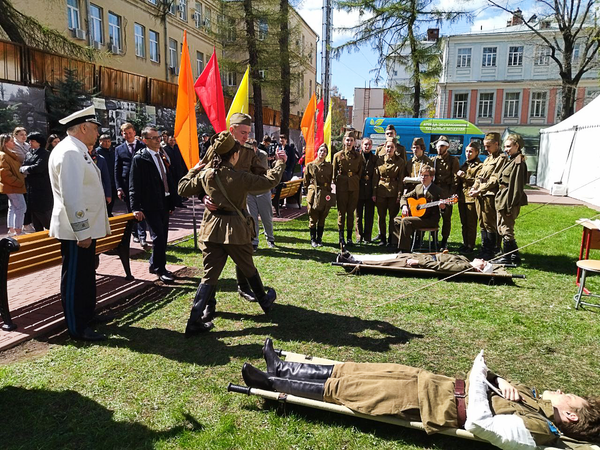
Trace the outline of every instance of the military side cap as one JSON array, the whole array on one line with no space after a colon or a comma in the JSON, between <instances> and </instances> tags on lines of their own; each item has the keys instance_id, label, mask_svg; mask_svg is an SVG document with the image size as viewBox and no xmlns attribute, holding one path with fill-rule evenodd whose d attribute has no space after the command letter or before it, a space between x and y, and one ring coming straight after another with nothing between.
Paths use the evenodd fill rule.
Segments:
<instances>
[{"instance_id":1,"label":"military side cap","mask_svg":"<svg viewBox=\"0 0 600 450\"><path fill-rule=\"evenodd\" d=\"M231 133L228 131L223 131L223 132L213 135L210 140L212 149L219 155L225 154L232 150L237 144Z\"/></svg>"},{"instance_id":2,"label":"military side cap","mask_svg":"<svg viewBox=\"0 0 600 450\"><path fill-rule=\"evenodd\" d=\"M390 131L396 131L396 130L393 124L389 124L388 126L387 124L386 131L392 130Z\"/></svg>"},{"instance_id":3,"label":"military side cap","mask_svg":"<svg viewBox=\"0 0 600 450\"><path fill-rule=\"evenodd\" d=\"M229 120L230 125L246 125L251 126L252 124L252 118L248 114L240 113L235 113L231 116L230 121Z\"/></svg>"},{"instance_id":4,"label":"military side cap","mask_svg":"<svg viewBox=\"0 0 600 450\"><path fill-rule=\"evenodd\" d=\"M86 122L95 124L101 126L102 124L96 119L96 115L94 106L93 105L86 108L76 112L64 118L59 120L59 123L67 128Z\"/></svg>"},{"instance_id":5,"label":"military side cap","mask_svg":"<svg viewBox=\"0 0 600 450\"><path fill-rule=\"evenodd\" d=\"M496 132L490 132L485 135L484 140L494 141L495 142L499 143L501 142L501 138L500 133Z\"/></svg>"},{"instance_id":6,"label":"military side cap","mask_svg":"<svg viewBox=\"0 0 600 450\"><path fill-rule=\"evenodd\" d=\"M349 137L355 139L355 135L354 131L350 130L349 130L345 132L344 138L345 138Z\"/></svg>"},{"instance_id":7,"label":"military side cap","mask_svg":"<svg viewBox=\"0 0 600 450\"><path fill-rule=\"evenodd\" d=\"M414 138L413 141L412 145L415 146L419 146L423 148L425 148L425 143L423 139L424 138L417 137L419 138Z\"/></svg>"}]
</instances>

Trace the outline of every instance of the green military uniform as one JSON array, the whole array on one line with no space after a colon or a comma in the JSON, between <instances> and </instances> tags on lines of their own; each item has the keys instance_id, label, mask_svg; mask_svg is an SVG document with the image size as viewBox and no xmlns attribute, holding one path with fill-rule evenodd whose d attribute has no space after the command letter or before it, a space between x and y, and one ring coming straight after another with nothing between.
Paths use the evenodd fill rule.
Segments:
<instances>
[{"instance_id":1,"label":"green military uniform","mask_svg":"<svg viewBox=\"0 0 600 450\"><path fill-rule=\"evenodd\" d=\"M513 156L510 160L503 168L498 177L499 189L495 198L495 204L498 215L498 230L503 241L514 241L515 237L514 232L514 227L515 221L520 212L520 207L528 204L527 197L524 191L524 187L527 179L527 168L524 156L520 152Z\"/></svg>"},{"instance_id":2,"label":"green military uniform","mask_svg":"<svg viewBox=\"0 0 600 450\"><path fill-rule=\"evenodd\" d=\"M373 195L373 187L372 182L377 160L377 156L371 152L367 154L361 152L364 166L359 185L359 197L357 209L356 224L356 229L358 234L357 239L368 242L372 240L372 231L373 225L375 204L372 199Z\"/></svg>"},{"instance_id":3,"label":"green military uniform","mask_svg":"<svg viewBox=\"0 0 600 450\"><path fill-rule=\"evenodd\" d=\"M419 159L417 156L413 156L410 162L408 172L408 176L412 178L418 178L420 174L421 167L428 165L433 168L433 161L424 153Z\"/></svg>"},{"instance_id":4,"label":"green military uniform","mask_svg":"<svg viewBox=\"0 0 600 450\"><path fill-rule=\"evenodd\" d=\"M398 248L402 251L406 252L410 250L413 232L417 229L424 228L437 228L439 224L440 210L438 206L428 208L422 217L396 217L394 220L394 232L398 240ZM440 200L441 196L441 189L432 182L426 190L423 184L416 185L415 189L403 195L400 202L400 207L408 206L408 198L418 199L425 198L427 203Z\"/></svg>"},{"instance_id":5,"label":"green military uniform","mask_svg":"<svg viewBox=\"0 0 600 450\"><path fill-rule=\"evenodd\" d=\"M397 240L394 235L394 220L398 214L400 207L400 200L403 193L403 180L406 175L406 162L398 155L395 152L391 158L387 155L378 157L373 178L373 194L377 208L379 220L379 232L381 243L385 243L386 229L387 227L388 245L397 245ZM389 214L389 224L386 228L386 218Z\"/></svg>"},{"instance_id":6,"label":"green military uniform","mask_svg":"<svg viewBox=\"0 0 600 450\"><path fill-rule=\"evenodd\" d=\"M434 183L441 188L441 194L442 198L448 198L457 193L456 173L459 171L459 160L447 151L444 155L436 155L433 159L433 166L435 170L435 174ZM446 205L446 207L442 212L442 242L441 246L445 248L451 229L452 205Z\"/></svg>"},{"instance_id":7,"label":"green military uniform","mask_svg":"<svg viewBox=\"0 0 600 450\"><path fill-rule=\"evenodd\" d=\"M359 184L363 169L363 157L352 148L350 149L345 149L335 154L333 158L333 182L336 186L337 203L338 213L338 228L340 232L340 240L342 240L344 235L344 227L346 226L349 239L351 239L354 222L354 215L358 204Z\"/></svg>"},{"instance_id":8,"label":"green military uniform","mask_svg":"<svg viewBox=\"0 0 600 450\"><path fill-rule=\"evenodd\" d=\"M331 375L325 383L324 400L330 403L343 405L354 411L373 416L391 415L398 416L406 420L420 420L428 434L438 432L447 427L458 428L458 409L454 393L456 379L432 373L428 371L398 364L344 363L335 365ZM490 406L495 415L502 414L520 416L537 445L546 445L557 442L559 435L553 423L553 409L550 402L537 397L535 390L517 383L515 386L522 398L521 402L509 401L490 391ZM489 371L487 379L494 383L498 377ZM468 394L468 376L465 391Z\"/></svg>"},{"instance_id":9,"label":"green military uniform","mask_svg":"<svg viewBox=\"0 0 600 450\"><path fill-rule=\"evenodd\" d=\"M370 260L368 255L355 257L360 259L362 264L392 267L414 267L431 269L437 271L456 272L460 272L468 270L476 271L472 265L469 259L463 256L446 253L427 254L427 253L399 253L394 255L390 255L389 259L377 260ZM418 266L411 266L406 262L410 259L418 260Z\"/></svg>"},{"instance_id":10,"label":"green military uniform","mask_svg":"<svg viewBox=\"0 0 600 450\"><path fill-rule=\"evenodd\" d=\"M497 233L497 217L495 205L495 196L498 190L498 176L507 161L507 157L499 148L497 154L489 154L485 161L484 161L475 181L472 188L481 192L477 198L477 212L479 220L480 230L492 233Z\"/></svg>"},{"instance_id":11,"label":"green military uniform","mask_svg":"<svg viewBox=\"0 0 600 450\"><path fill-rule=\"evenodd\" d=\"M326 161L322 162L315 160L306 165L304 173L304 185L307 189L307 206L309 218L309 225L311 229L316 228L318 233L322 236L325 220L333 203L332 199L331 184L333 176L333 167L331 163Z\"/></svg>"},{"instance_id":12,"label":"green military uniform","mask_svg":"<svg viewBox=\"0 0 600 450\"><path fill-rule=\"evenodd\" d=\"M462 228L463 244L466 251L472 250L475 245L477 234L477 216L476 199L468 194L473 186L481 169L482 165L478 156L473 160L465 162L460 169L463 173L462 176L457 176L459 201L458 206Z\"/></svg>"},{"instance_id":13,"label":"green military uniform","mask_svg":"<svg viewBox=\"0 0 600 450\"><path fill-rule=\"evenodd\" d=\"M396 154L402 158L406 163L407 161L407 157L406 148L401 144L400 144L396 141L395 140L396 146L395 154ZM377 147L376 154L378 156L383 156L386 154L385 143Z\"/></svg>"}]
</instances>

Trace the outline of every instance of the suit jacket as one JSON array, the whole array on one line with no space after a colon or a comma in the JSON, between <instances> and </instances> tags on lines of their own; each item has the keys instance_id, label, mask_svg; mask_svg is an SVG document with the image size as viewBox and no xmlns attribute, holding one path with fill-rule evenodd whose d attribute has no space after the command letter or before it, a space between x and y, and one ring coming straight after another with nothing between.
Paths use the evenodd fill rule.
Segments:
<instances>
[{"instance_id":1,"label":"suit jacket","mask_svg":"<svg viewBox=\"0 0 600 450\"><path fill-rule=\"evenodd\" d=\"M27 167L27 176L25 180L28 194L28 208L32 211L39 212L52 210L53 202L53 198L48 169L48 164L50 153L42 147L35 150L30 149L22 165L23 168Z\"/></svg>"},{"instance_id":2,"label":"suit jacket","mask_svg":"<svg viewBox=\"0 0 600 450\"><path fill-rule=\"evenodd\" d=\"M126 193L128 192L129 184L129 175L131 167L133 155L134 154L145 147L145 143L135 140L135 147L132 155L129 146L126 141L115 148L115 156L114 175L117 189L121 189Z\"/></svg>"},{"instance_id":3,"label":"suit jacket","mask_svg":"<svg viewBox=\"0 0 600 450\"><path fill-rule=\"evenodd\" d=\"M174 198L177 191L172 178L168 170L166 170L167 182L169 186L170 196L165 196L164 184L152 156L151 150L145 148L135 154L132 161L129 177L129 200L132 211L158 211L166 209L170 210L174 210Z\"/></svg>"},{"instance_id":4,"label":"suit jacket","mask_svg":"<svg viewBox=\"0 0 600 450\"><path fill-rule=\"evenodd\" d=\"M67 136L51 152L49 160L49 171L54 199L54 203L49 232L50 236L65 240L84 240L88 238L97 239L110 234L110 225L108 219L106 203L100 177L100 171L88 153L88 149L84 143L71 136Z\"/></svg>"},{"instance_id":5,"label":"suit jacket","mask_svg":"<svg viewBox=\"0 0 600 450\"><path fill-rule=\"evenodd\" d=\"M429 187L426 194L424 194L424 188L422 183L418 185L411 191L402 196L400 204L403 206L408 205L408 198L418 199L425 197L427 202L431 202L440 200L442 192L440 187L432 183ZM440 215L439 207L429 207L421 218L424 220L439 221Z\"/></svg>"},{"instance_id":6,"label":"suit jacket","mask_svg":"<svg viewBox=\"0 0 600 450\"><path fill-rule=\"evenodd\" d=\"M110 176L111 186L116 190L115 171L115 158L116 156L115 149L112 145L107 149L100 146L96 147L96 152L100 155L105 159Z\"/></svg>"}]
</instances>

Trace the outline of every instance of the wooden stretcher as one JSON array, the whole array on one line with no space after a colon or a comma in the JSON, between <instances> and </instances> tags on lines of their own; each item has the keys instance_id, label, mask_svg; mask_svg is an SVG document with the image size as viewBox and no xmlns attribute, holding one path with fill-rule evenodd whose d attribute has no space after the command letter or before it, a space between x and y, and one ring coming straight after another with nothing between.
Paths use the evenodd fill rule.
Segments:
<instances>
[{"instance_id":1,"label":"wooden stretcher","mask_svg":"<svg viewBox=\"0 0 600 450\"><path fill-rule=\"evenodd\" d=\"M415 421L409 421L393 416L371 416L354 411L344 406L322 401L313 400L288 394L236 385L229 383L227 391L249 395L256 395L266 399L285 403L294 404L365 419L418 430L425 431L423 423ZM600 450L598 445L574 440L564 437L557 446L537 446L541 450L558 450L562 449L583 450ZM275 350L280 357L285 357L285 361L318 364L337 364L341 362L279 350ZM436 433L481 442L486 442L463 429L453 428L448 428Z\"/></svg>"},{"instance_id":2,"label":"wooden stretcher","mask_svg":"<svg viewBox=\"0 0 600 450\"><path fill-rule=\"evenodd\" d=\"M388 272L400 275L407 276L438 277L443 278L453 276L452 278L468 278L491 282L498 280L524 279L526 275L513 274L509 273L502 265L497 265L492 273L487 273L472 271L467 271L460 273L448 271L423 268L386 266L370 264L333 262L332 265L342 267L347 271L356 274L375 272Z\"/></svg>"}]
</instances>

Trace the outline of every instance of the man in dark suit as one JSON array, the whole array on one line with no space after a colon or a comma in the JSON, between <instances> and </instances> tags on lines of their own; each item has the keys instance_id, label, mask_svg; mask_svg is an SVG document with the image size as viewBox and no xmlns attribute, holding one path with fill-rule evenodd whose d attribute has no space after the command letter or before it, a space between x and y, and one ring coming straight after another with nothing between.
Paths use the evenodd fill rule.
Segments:
<instances>
[{"instance_id":1,"label":"man in dark suit","mask_svg":"<svg viewBox=\"0 0 600 450\"><path fill-rule=\"evenodd\" d=\"M171 283L175 280L173 274L166 269L166 254L169 220L169 213L174 210L173 201L176 194L176 190L168 170L160 153L160 136L155 127L147 127L141 132L146 147L134 155L132 159L129 183L129 194L130 206L137 220L145 220L155 233L153 249L149 262L150 263L149 272L157 274L160 280L166 283Z\"/></svg>"},{"instance_id":2,"label":"man in dark suit","mask_svg":"<svg viewBox=\"0 0 600 450\"><path fill-rule=\"evenodd\" d=\"M133 157L137 151L144 148L145 144L135 139L136 131L131 123L125 123L121 125L121 133L126 141L115 148L115 163L114 168L116 188L119 199L125 202L128 212L131 212L129 197L129 177ZM144 221L141 221L138 226L134 226L132 234L134 242L139 242L142 246L146 247L146 225Z\"/></svg>"},{"instance_id":3,"label":"man in dark suit","mask_svg":"<svg viewBox=\"0 0 600 450\"><path fill-rule=\"evenodd\" d=\"M432 183L435 172L431 166L423 165L420 171L421 184L417 185L414 190L402 196L401 202L402 214L403 217L396 217L394 221L395 227L395 233L398 239L398 248L402 253L411 251L411 239L415 229L424 228L431 228L438 227L440 216L440 210L446 208L444 204L427 208L423 216L419 217L409 216L408 198L418 199L425 198L428 203L440 200L441 196L441 189Z\"/></svg>"},{"instance_id":4,"label":"man in dark suit","mask_svg":"<svg viewBox=\"0 0 600 450\"><path fill-rule=\"evenodd\" d=\"M102 156L106 162L109 174L110 174L111 194L111 201L107 204L107 208L109 217L113 216L112 212L117 195L116 183L114 174L115 158L115 150L112 144L110 135L104 134L99 137L99 145L96 149L96 153Z\"/></svg>"}]
</instances>

